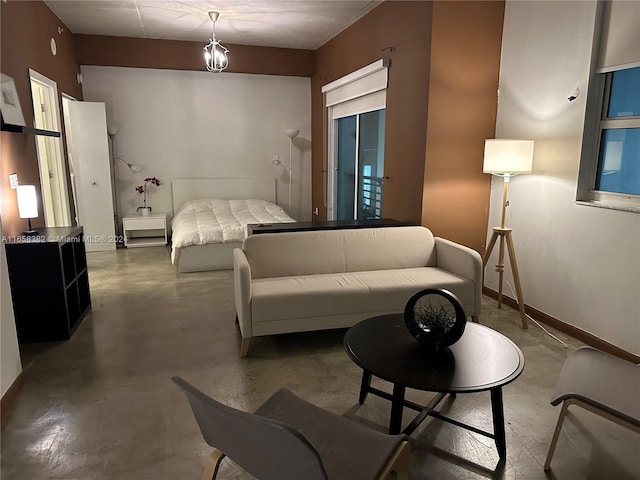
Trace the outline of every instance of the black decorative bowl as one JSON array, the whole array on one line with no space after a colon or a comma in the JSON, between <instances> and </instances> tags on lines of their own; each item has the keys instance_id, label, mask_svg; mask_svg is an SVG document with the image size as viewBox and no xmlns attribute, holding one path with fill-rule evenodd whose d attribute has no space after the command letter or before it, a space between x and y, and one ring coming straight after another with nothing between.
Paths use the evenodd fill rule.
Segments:
<instances>
[{"instance_id":1,"label":"black decorative bowl","mask_svg":"<svg viewBox=\"0 0 640 480\"><path fill-rule=\"evenodd\" d=\"M460 339L464 332L466 324L466 315L460 302L454 294L444 289L425 289L416 293L410 298L405 306L404 315L405 324L409 332L419 343L432 352L440 352Z\"/></svg>"}]
</instances>

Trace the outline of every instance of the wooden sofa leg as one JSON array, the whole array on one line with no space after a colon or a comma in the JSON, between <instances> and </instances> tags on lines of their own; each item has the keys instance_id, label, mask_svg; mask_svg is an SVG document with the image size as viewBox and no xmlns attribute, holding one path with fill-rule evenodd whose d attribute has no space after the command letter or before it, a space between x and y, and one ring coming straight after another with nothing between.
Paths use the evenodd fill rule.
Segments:
<instances>
[{"instance_id":1,"label":"wooden sofa leg","mask_svg":"<svg viewBox=\"0 0 640 480\"><path fill-rule=\"evenodd\" d=\"M214 449L210 456L206 466L203 473L203 480L214 480L216 479L221 461L224 459L225 455L220 450Z\"/></svg>"},{"instance_id":2,"label":"wooden sofa leg","mask_svg":"<svg viewBox=\"0 0 640 480\"><path fill-rule=\"evenodd\" d=\"M475 323L479 323L479 316L477 315L475 315L470 318L472 318L472 322Z\"/></svg>"},{"instance_id":3,"label":"wooden sofa leg","mask_svg":"<svg viewBox=\"0 0 640 480\"><path fill-rule=\"evenodd\" d=\"M241 346L240 357L243 358L247 356L249 347L250 339L251 338L247 338L243 337L242 339Z\"/></svg>"}]
</instances>

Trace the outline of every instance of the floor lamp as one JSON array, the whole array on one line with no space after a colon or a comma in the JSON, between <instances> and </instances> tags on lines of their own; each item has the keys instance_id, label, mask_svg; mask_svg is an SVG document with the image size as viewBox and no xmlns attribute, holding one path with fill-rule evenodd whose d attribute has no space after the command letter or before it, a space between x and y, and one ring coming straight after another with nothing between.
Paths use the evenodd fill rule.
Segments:
<instances>
[{"instance_id":1,"label":"floor lamp","mask_svg":"<svg viewBox=\"0 0 640 480\"><path fill-rule=\"evenodd\" d=\"M293 139L297 137L299 133L299 130L293 129L285 129L284 133L289 139L289 164L285 165L277 158L273 160L274 164L282 167L288 169L289 182L288 199L288 204L289 215L292 216L292 208L291 204L292 196L292 149Z\"/></svg>"},{"instance_id":2,"label":"floor lamp","mask_svg":"<svg viewBox=\"0 0 640 480\"><path fill-rule=\"evenodd\" d=\"M119 160L126 164L130 171L135 174L141 171L141 167L126 160L122 157L116 156L115 147L115 138L118 133L111 131L108 132L108 137L110 145L109 153L110 153L111 166L110 170L111 174L111 181L113 198L114 220L115 231L119 240L123 235L119 210L120 210L118 186L116 178L116 169L117 161ZM118 246L124 247L124 242L117 242Z\"/></svg>"},{"instance_id":3,"label":"floor lamp","mask_svg":"<svg viewBox=\"0 0 640 480\"><path fill-rule=\"evenodd\" d=\"M505 242L507 247L514 281L517 299L523 328L529 328L525 310L512 236L512 228L505 227L505 215L508 202L508 189L511 176L522 173L530 173L532 169L533 151L534 142L530 140L488 139L485 143L483 172L503 177L503 185L501 223L500 227L494 227L492 235L483 259L483 270L499 237L499 249L498 262L494 268L499 275L498 308L502 307L502 293L504 269L504 252Z\"/></svg>"}]
</instances>

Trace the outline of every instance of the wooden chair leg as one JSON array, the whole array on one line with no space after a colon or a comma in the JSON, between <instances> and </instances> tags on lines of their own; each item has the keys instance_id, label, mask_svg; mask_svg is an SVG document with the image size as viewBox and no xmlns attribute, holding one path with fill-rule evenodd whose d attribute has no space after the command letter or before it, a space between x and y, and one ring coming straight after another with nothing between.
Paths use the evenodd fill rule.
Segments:
<instances>
[{"instance_id":1,"label":"wooden chair leg","mask_svg":"<svg viewBox=\"0 0 640 480\"><path fill-rule=\"evenodd\" d=\"M477 315L475 315L470 318L472 318L472 322L475 323L479 323L479 316Z\"/></svg>"},{"instance_id":2,"label":"wooden chair leg","mask_svg":"<svg viewBox=\"0 0 640 480\"><path fill-rule=\"evenodd\" d=\"M564 401L562 405L561 409L555 429L548 452L544 465L544 470L549 470L551 461L554 453L559 435L562 428L562 425L567 412L567 409L570 403L568 401Z\"/></svg>"},{"instance_id":3,"label":"wooden chair leg","mask_svg":"<svg viewBox=\"0 0 640 480\"><path fill-rule=\"evenodd\" d=\"M247 356L249 347L250 339L250 338L243 337L242 339L241 346L240 357L243 358Z\"/></svg>"},{"instance_id":4,"label":"wooden chair leg","mask_svg":"<svg viewBox=\"0 0 640 480\"><path fill-rule=\"evenodd\" d=\"M210 456L206 466L204 470L202 480L215 480L217 476L220 464L222 460L225 456L220 450L214 449Z\"/></svg>"},{"instance_id":5,"label":"wooden chair leg","mask_svg":"<svg viewBox=\"0 0 640 480\"><path fill-rule=\"evenodd\" d=\"M401 455L397 462L394 468L397 474L397 480L409 480L410 464L411 456L409 443L405 441L405 444L401 451Z\"/></svg>"},{"instance_id":6,"label":"wooden chair leg","mask_svg":"<svg viewBox=\"0 0 640 480\"><path fill-rule=\"evenodd\" d=\"M377 480L383 480L387 479L391 472L395 470L397 480L409 480L410 460L411 459L409 442L403 441L389 460Z\"/></svg>"},{"instance_id":7,"label":"wooden chair leg","mask_svg":"<svg viewBox=\"0 0 640 480\"><path fill-rule=\"evenodd\" d=\"M575 405L624 427L628 428L637 433L640 433L640 425L628 421L618 416L605 411L593 405L574 398L571 398L564 400L558 420L545 462L544 466L544 470L548 470L550 465L557 442L567 410L570 405Z\"/></svg>"}]
</instances>

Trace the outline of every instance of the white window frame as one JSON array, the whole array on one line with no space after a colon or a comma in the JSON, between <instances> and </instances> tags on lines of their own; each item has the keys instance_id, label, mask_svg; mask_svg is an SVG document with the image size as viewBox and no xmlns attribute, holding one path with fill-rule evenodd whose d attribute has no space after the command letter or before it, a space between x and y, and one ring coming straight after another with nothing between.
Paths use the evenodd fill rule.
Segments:
<instances>
[{"instance_id":1,"label":"white window frame","mask_svg":"<svg viewBox=\"0 0 640 480\"><path fill-rule=\"evenodd\" d=\"M336 216L337 180L337 171L338 167L335 161L337 138L335 130L338 118L355 115L386 108L386 92L388 77L389 59L381 59L322 87L321 91L324 95L324 101L327 114L327 139L328 143L326 201L328 220L335 220Z\"/></svg>"},{"instance_id":2,"label":"white window frame","mask_svg":"<svg viewBox=\"0 0 640 480\"><path fill-rule=\"evenodd\" d=\"M610 12L604 9L612 5L609 1L609 5L599 4L596 19L592 63L592 71L589 83L586 107L582 146L576 197L576 202L585 205L640 213L640 195L626 194L595 190L597 180L601 141L603 132L609 129L624 128L640 128L640 117L607 118L607 111L611 81L613 72L638 65L631 63L616 65L601 65L602 60L605 56L608 27L606 23L610 18Z\"/></svg>"}]
</instances>

